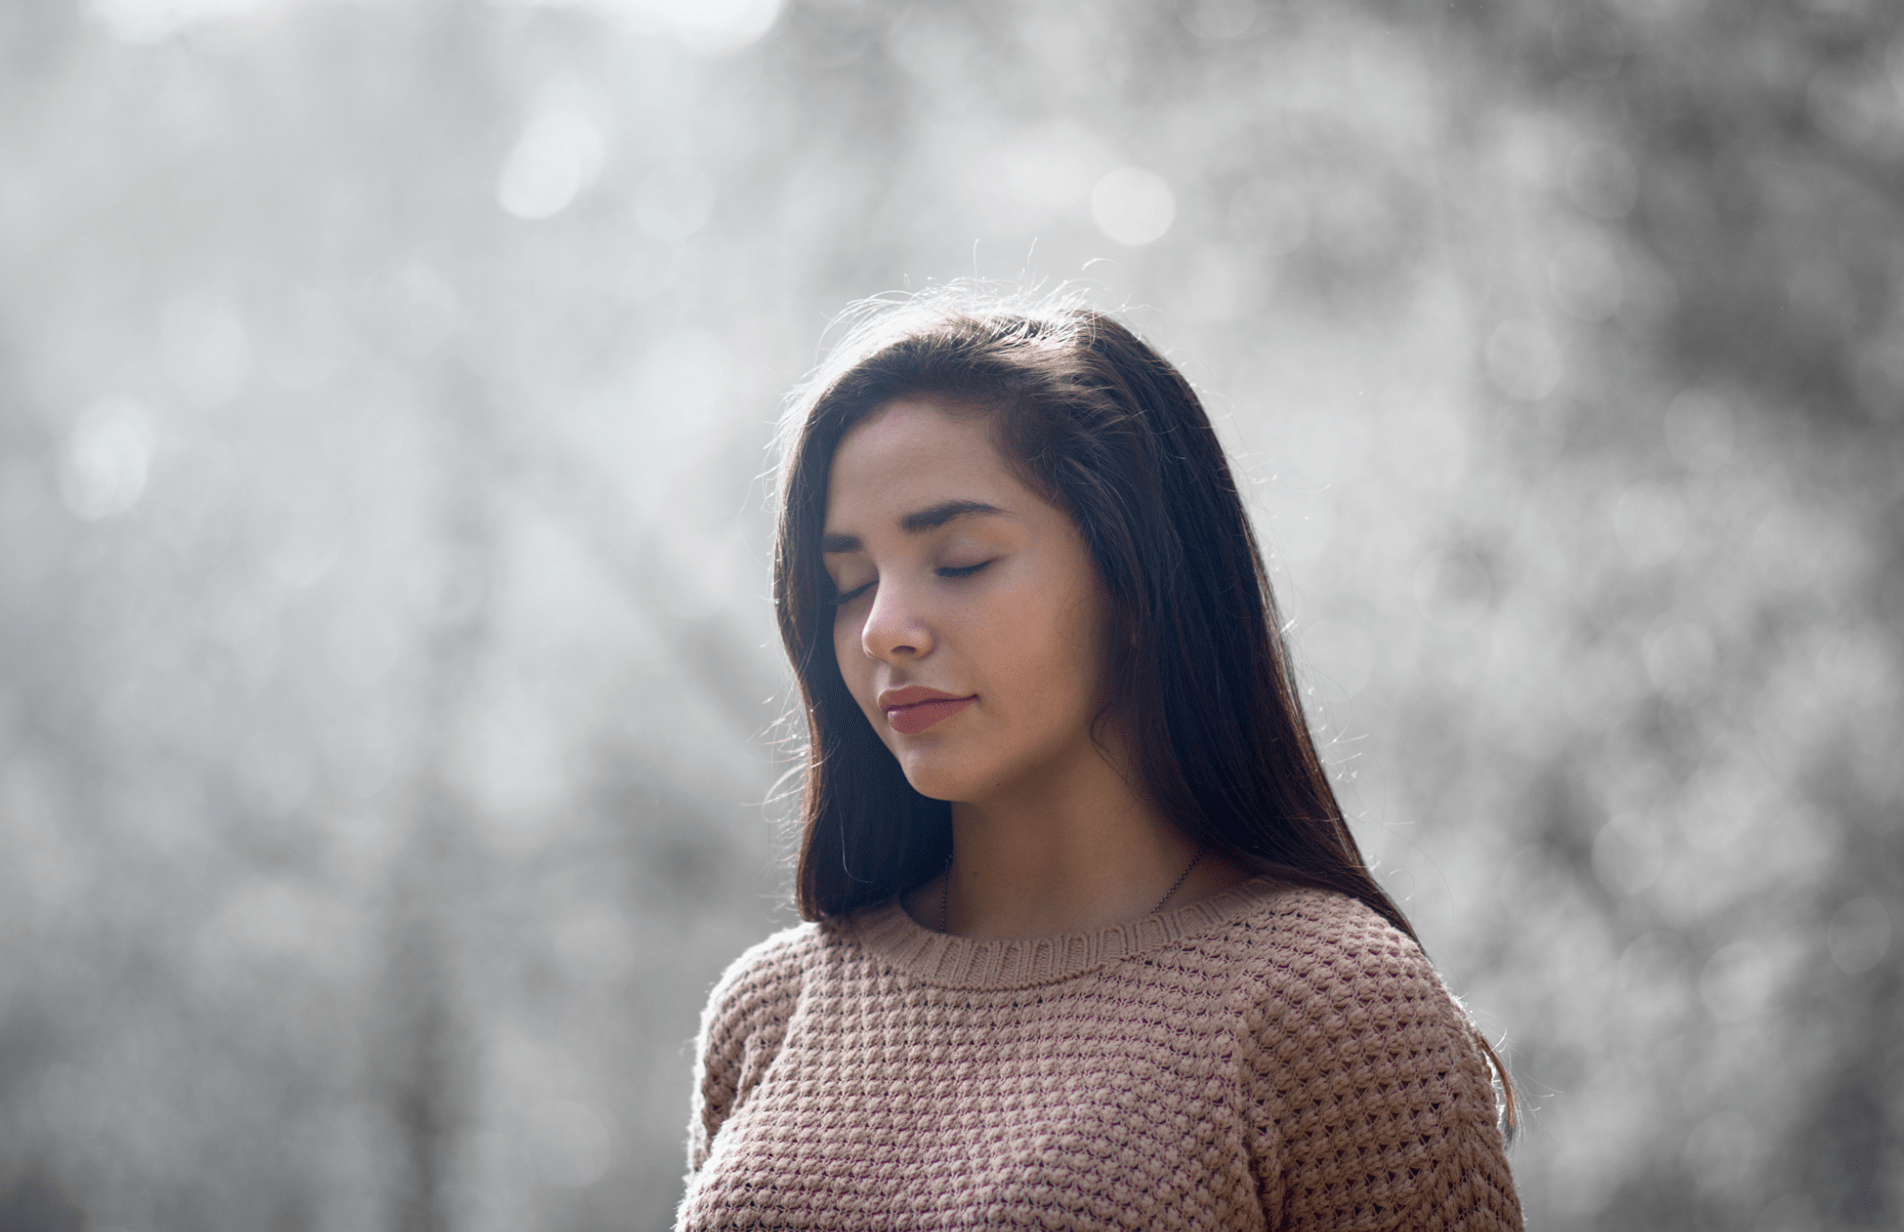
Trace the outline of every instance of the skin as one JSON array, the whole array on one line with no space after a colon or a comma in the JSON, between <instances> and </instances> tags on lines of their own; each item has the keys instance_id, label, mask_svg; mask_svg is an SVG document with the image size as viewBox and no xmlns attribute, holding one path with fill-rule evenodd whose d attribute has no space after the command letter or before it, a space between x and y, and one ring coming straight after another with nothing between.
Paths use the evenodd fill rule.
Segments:
<instances>
[{"instance_id":1,"label":"skin","mask_svg":"<svg viewBox=\"0 0 1904 1232\"><path fill-rule=\"evenodd\" d=\"M986 417L924 396L891 401L847 433L832 461L825 529L826 566L843 600L835 610L834 645L842 676L865 715L917 790L951 803L955 858L945 884L936 879L912 893L905 906L922 926L937 928L941 892L948 904L948 932L978 938L1029 937L1096 928L1148 914L1196 854L1196 845L1157 811L1138 788L1117 716L1098 721L1106 695L1103 645L1107 603L1087 547L1072 520L1022 481L997 451ZM923 732L908 735L896 729L878 702L882 692L917 685L976 700ZM1205 853L1168 905L1177 907L1241 881L1246 872L1217 853Z\"/></svg>"}]
</instances>

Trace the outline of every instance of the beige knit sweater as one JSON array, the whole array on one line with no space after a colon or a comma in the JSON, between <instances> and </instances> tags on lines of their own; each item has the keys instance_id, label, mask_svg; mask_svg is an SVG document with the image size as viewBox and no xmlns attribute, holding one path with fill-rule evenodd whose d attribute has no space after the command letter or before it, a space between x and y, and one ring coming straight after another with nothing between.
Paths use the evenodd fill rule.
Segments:
<instances>
[{"instance_id":1,"label":"beige knit sweater","mask_svg":"<svg viewBox=\"0 0 1904 1232\"><path fill-rule=\"evenodd\" d=\"M1362 904L1337 894L1255 881L1177 910L1094 932L1023 941L976 941L923 930L894 903L847 922L807 924L773 936L741 956L716 986L703 1019L681 1229L1520 1229L1520 1211L1503 1152L1490 1077L1473 1029L1418 948Z\"/></svg>"}]
</instances>

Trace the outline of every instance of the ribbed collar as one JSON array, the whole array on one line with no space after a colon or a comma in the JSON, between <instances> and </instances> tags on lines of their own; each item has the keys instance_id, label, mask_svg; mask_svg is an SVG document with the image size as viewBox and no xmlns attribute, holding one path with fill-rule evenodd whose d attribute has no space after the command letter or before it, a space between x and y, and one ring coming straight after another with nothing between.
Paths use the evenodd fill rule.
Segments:
<instances>
[{"instance_id":1,"label":"ribbed collar","mask_svg":"<svg viewBox=\"0 0 1904 1232\"><path fill-rule=\"evenodd\" d=\"M920 927L896 901L858 916L850 926L856 939L867 950L916 980L944 987L1006 989L1053 983L1086 973L1112 961L1134 957L1216 929L1251 914L1284 897L1307 891L1261 876L1179 908L1089 932L1076 932L1041 938L978 940L940 933Z\"/></svg>"}]
</instances>

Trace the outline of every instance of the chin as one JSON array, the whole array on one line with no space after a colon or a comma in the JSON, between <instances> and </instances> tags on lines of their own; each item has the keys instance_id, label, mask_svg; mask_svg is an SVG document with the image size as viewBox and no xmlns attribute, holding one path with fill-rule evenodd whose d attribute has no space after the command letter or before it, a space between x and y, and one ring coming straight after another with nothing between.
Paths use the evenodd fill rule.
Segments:
<instances>
[{"instance_id":1,"label":"chin","mask_svg":"<svg viewBox=\"0 0 1904 1232\"><path fill-rule=\"evenodd\" d=\"M909 784L921 794L929 798L951 802L970 801L980 794L981 785L987 780L980 767L968 759L949 756L941 749L914 748L903 752L895 751L895 756Z\"/></svg>"},{"instance_id":2,"label":"chin","mask_svg":"<svg viewBox=\"0 0 1904 1232\"><path fill-rule=\"evenodd\" d=\"M900 763L908 783L917 791L928 798L952 802L971 799L971 776L942 765L932 764L933 759L902 759Z\"/></svg>"}]
</instances>

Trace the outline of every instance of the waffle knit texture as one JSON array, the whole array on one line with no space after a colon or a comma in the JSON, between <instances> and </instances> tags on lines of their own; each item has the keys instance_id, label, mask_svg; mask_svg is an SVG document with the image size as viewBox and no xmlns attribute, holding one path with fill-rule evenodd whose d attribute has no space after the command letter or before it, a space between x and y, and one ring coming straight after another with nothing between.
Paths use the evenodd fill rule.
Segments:
<instances>
[{"instance_id":1,"label":"waffle knit texture","mask_svg":"<svg viewBox=\"0 0 1904 1232\"><path fill-rule=\"evenodd\" d=\"M784 931L747 951L718 982L703 1016L680 1229L1410 1229L1520 1229L1520 1210L1503 1151L1490 1075L1473 1028L1417 946L1361 903L1338 894L1256 880L1176 910L1095 931L1034 940L978 941L924 930L897 905Z\"/></svg>"}]
</instances>

